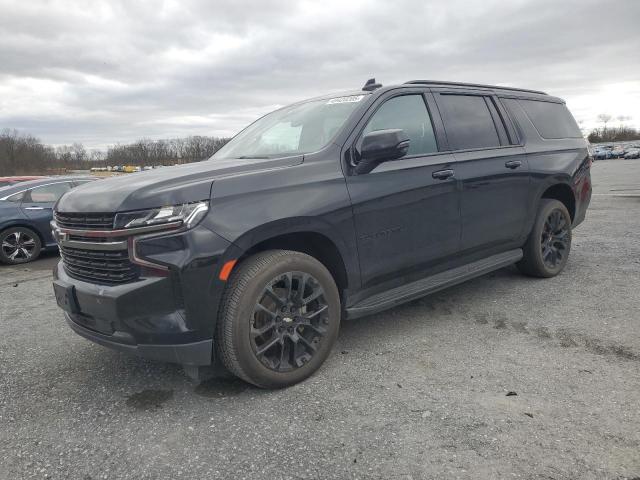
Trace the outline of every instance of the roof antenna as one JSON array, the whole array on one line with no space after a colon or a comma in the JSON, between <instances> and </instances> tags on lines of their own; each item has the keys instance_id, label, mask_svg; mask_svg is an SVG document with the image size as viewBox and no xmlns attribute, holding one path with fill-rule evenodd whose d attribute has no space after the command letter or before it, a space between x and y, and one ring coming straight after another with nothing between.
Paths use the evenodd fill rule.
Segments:
<instances>
[{"instance_id":1,"label":"roof antenna","mask_svg":"<svg viewBox=\"0 0 640 480\"><path fill-rule=\"evenodd\" d=\"M376 83L375 78L370 78L372 79L367 80L365 84L362 89L364 91L373 91L378 88L382 87L382 84L378 83Z\"/></svg>"}]
</instances>

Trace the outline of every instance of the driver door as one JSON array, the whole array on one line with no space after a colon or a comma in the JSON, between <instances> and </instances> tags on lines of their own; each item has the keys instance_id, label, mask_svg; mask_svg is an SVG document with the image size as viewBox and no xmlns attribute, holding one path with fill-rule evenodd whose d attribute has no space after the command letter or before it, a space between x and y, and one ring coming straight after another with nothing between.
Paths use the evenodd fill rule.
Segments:
<instances>
[{"instance_id":1,"label":"driver door","mask_svg":"<svg viewBox=\"0 0 640 480\"><path fill-rule=\"evenodd\" d=\"M398 94L393 92L379 99L362 121L352 141L351 155L357 157L363 134L373 131L388 129L403 129L410 140L409 150L406 156L397 160L384 162L367 174L355 175L352 168L347 167L346 182L352 203L363 289L373 293L422 278L440 268L459 251L461 229L460 220L460 198L454 171L455 160L452 154L439 150L438 145L442 142L434 127L440 119L431 114L435 111L432 97L425 91Z\"/></svg>"}]
</instances>

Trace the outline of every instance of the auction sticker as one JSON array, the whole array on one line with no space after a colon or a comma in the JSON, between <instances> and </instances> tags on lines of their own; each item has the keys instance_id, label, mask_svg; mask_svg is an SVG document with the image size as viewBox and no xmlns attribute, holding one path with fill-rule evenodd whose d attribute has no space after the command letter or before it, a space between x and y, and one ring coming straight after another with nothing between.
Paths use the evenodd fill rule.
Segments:
<instances>
[{"instance_id":1,"label":"auction sticker","mask_svg":"<svg viewBox=\"0 0 640 480\"><path fill-rule=\"evenodd\" d=\"M366 95L352 95L354 96L349 96L339 97L333 98L327 101L326 105L333 104L350 103L357 102L361 101L364 97Z\"/></svg>"}]
</instances>

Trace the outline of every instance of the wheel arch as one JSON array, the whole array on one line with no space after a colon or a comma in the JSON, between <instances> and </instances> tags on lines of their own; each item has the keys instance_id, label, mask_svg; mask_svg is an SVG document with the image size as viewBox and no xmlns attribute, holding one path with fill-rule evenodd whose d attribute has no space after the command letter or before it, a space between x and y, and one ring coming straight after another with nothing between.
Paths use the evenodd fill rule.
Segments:
<instances>
[{"instance_id":1,"label":"wheel arch","mask_svg":"<svg viewBox=\"0 0 640 480\"><path fill-rule=\"evenodd\" d=\"M283 222L276 222L261 227L245 234L232 243L243 251L238 260L241 261L249 256L262 251L274 249L292 250L307 254L317 259L329 270L335 280L342 299L346 289L354 287L359 277L359 271L357 265L357 255L353 252L349 254L350 249L341 239L331 233L327 226L318 223L313 219L307 219L300 223L294 223L290 220Z\"/></svg>"},{"instance_id":2,"label":"wheel arch","mask_svg":"<svg viewBox=\"0 0 640 480\"><path fill-rule=\"evenodd\" d=\"M554 199L563 203L569 212L572 222L575 220L576 208L576 198L573 190L567 183L556 183L546 188L543 192L540 198L543 199Z\"/></svg>"}]
</instances>

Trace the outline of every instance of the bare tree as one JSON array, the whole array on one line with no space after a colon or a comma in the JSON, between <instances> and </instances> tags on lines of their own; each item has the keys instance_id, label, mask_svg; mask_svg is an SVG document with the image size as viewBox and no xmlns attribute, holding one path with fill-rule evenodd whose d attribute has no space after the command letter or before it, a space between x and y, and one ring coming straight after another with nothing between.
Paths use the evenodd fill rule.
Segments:
<instances>
[{"instance_id":1,"label":"bare tree","mask_svg":"<svg viewBox=\"0 0 640 480\"><path fill-rule=\"evenodd\" d=\"M628 116L620 115L615 118L620 122L621 126L624 122L631 120L632 117Z\"/></svg>"},{"instance_id":2,"label":"bare tree","mask_svg":"<svg viewBox=\"0 0 640 480\"><path fill-rule=\"evenodd\" d=\"M599 114L597 118L598 118L598 121L602 122L604 125L604 129L606 133L607 126L607 123L611 120L612 116L608 114Z\"/></svg>"}]
</instances>

